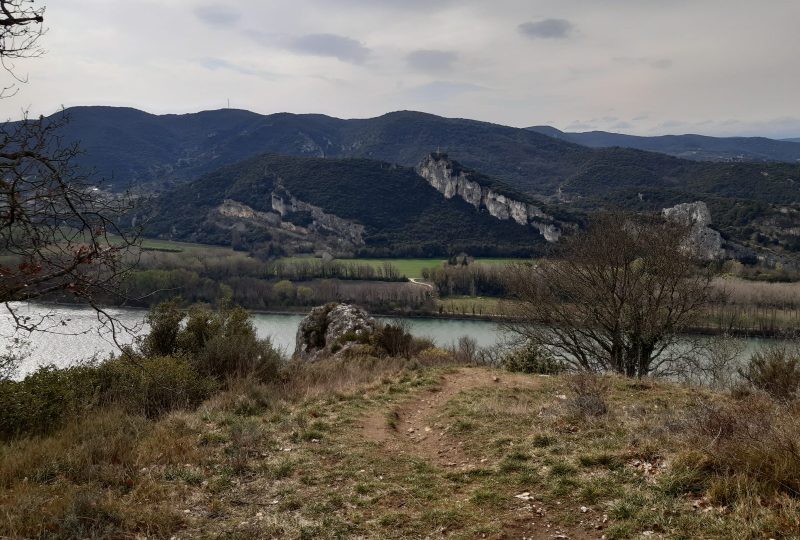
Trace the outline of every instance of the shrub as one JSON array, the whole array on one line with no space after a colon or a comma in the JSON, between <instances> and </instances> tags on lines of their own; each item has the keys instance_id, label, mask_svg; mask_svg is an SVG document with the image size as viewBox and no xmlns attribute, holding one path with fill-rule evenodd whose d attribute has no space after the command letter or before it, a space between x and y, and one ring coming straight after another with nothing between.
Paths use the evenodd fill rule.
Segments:
<instances>
[{"instance_id":1,"label":"shrub","mask_svg":"<svg viewBox=\"0 0 800 540\"><path fill-rule=\"evenodd\" d=\"M385 351L390 356L400 356L408 358L410 355L413 336L409 333L408 323L404 321L397 321L399 322L386 324L378 328L373 335L374 344Z\"/></svg>"},{"instance_id":2,"label":"shrub","mask_svg":"<svg viewBox=\"0 0 800 540\"><path fill-rule=\"evenodd\" d=\"M131 413L154 417L173 409L194 406L210 395L214 387L213 381L195 372L185 359L168 357L138 358L125 356L104 363L60 369L51 366L41 368L21 381L0 381L0 438L6 439L25 434L46 434L68 422L79 418L92 409L106 405L115 406Z\"/></svg>"},{"instance_id":3,"label":"shrub","mask_svg":"<svg viewBox=\"0 0 800 540\"><path fill-rule=\"evenodd\" d=\"M159 304L150 310L145 319L150 327L149 333L140 340L140 349L145 356L168 356L176 353L178 346L178 337L181 323L184 318L184 314L180 307L179 298Z\"/></svg>"},{"instance_id":4,"label":"shrub","mask_svg":"<svg viewBox=\"0 0 800 540\"><path fill-rule=\"evenodd\" d=\"M23 434L43 434L61 425L65 419L79 416L86 410L97 403L98 397L96 389L96 369L90 366L59 369L49 366L39 369L21 381L12 381L8 380L0 382L0 437L7 439Z\"/></svg>"},{"instance_id":5,"label":"shrub","mask_svg":"<svg viewBox=\"0 0 800 540\"><path fill-rule=\"evenodd\" d=\"M213 381L197 373L185 359L165 357L134 359L127 356L101 364L97 369L97 374L99 395L103 402L117 405L130 413L154 417L174 409L194 407L211 395L215 386Z\"/></svg>"},{"instance_id":6,"label":"shrub","mask_svg":"<svg viewBox=\"0 0 800 540\"><path fill-rule=\"evenodd\" d=\"M693 491L709 490L709 494L719 499L713 502L726 504L740 496L769 498L781 495L797 496L800 492L800 405L786 407L763 395L754 394L741 400L700 405L689 421L689 443L693 449L675 462L683 464L682 476L692 478L691 487Z\"/></svg>"},{"instance_id":7,"label":"shrub","mask_svg":"<svg viewBox=\"0 0 800 540\"><path fill-rule=\"evenodd\" d=\"M224 304L215 311L206 306L193 306L186 316L173 301L156 307L148 318L154 330L142 341L141 350L143 356L158 356L173 355L187 357L189 362L199 373L221 380L230 377L243 377L252 376L262 380L274 380L282 360L281 354L274 348L269 339L259 339L247 311L239 307L234 307ZM185 317L185 326L180 328Z\"/></svg>"},{"instance_id":8,"label":"shrub","mask_svg":"<svg viewBox=\"0 0 800 540\"><path fill-rule=\"evenodd\" d=\"M455 359L452 352L442 349L433 347L433 348L425 349L418 354L416 358L420 365L425 366L447 365L455 363Z\"/></svg>"},{"instance_id":9,"label":"shrub","mask_svg":"<svg viewBox=\"0 0 800 540\"><path fill-rule=\"evenodd\" d=\"M569 382L570 395L567 403L569 407L576 415L586 417L598 417L606 415L608 412L607 396L609 391L609 385L607 381L601 377L591 372L578 372L570 377Z\"/></svg>"},{"instance_id":10,"label":"shrub","mask_svg":"<svg viewBox=\"0 0 800 540\"><path fill-rule=\"evenodd\" d=\"M501 360L502 366L508 371L532 374L557 374L563 372L565 368L564 364L555 358L543 347L530 342L522 346L512 349L503 356Z\"/></svg>"},{"instance_id":11,"label":"shrub","mask_svg":"<svg viewBox=\"0 0 800 540\"><path fill-rule=\"evenodd\" d=\"M766 393L778 400L787 401L794 399L800 389L800 354L795 350L791 350L785 347L775 346L755 353L744 368L739 370L739 374L753 387Z\"/></svg>"},{"instance_id":12,"label":"shrub","mask_svg":"<svg viewBox=\"0 0 800 540\"><path fill-rule=\"evenodd\" d=\"M464 335L459 338L454 348L453 353L455 358L458 363L469 364L475 364L478 358L479 350L477 340L469 336Z\"/></svg>"}]
</instances>

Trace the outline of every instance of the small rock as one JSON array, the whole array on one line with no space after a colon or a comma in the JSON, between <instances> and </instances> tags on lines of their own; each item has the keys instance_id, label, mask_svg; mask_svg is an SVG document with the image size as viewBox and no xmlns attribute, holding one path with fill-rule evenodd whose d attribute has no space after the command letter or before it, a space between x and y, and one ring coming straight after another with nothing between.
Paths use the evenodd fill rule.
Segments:
<instances>
[{"instance_id":1,"label":"small rock","mask_svg":"<svg viewBox=\"0 0 800 540\"><path fill-rule=\"evenodd\" d=\"M493 379L493 381L497 383L500 380L498 376L494 376Z\"/></svg>"},{"instance_id":2,"label":"small rock","mask_svg":"<svg viewBox=\"0 0 800 540\"><path fill-rule=\"evenodd\" d=\"M585 506L581 506L580 509L581 512L584 513L588 512L589 509Z\"/></svg>"}]
</instances>

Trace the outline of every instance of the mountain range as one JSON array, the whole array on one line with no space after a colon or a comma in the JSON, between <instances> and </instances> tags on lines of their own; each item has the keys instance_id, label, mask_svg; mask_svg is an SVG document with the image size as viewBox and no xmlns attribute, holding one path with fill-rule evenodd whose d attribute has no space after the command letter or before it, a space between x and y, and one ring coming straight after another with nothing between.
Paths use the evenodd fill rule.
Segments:
<instances>
[{"instance_id":1,"label":"mountain range","mask_svg":"<svg viewBox=\"0 0 800 540\"><path fill-rule=\"evenodd\" d=\"M662 153L686 159L699 161L740 162L784 162L795 163L800 162L800 139L777 140L761 137L714 137L691 134L654 136L637 136L601 131L579 132L565 132L550 126L535 126L528 129L551 137L594 148L623 147Z\"/></svg>"},{"instance_id":2,"label":"mountain range","mask_svg":"<svg viewBox=\"0 0 800 540\"><path fill-rule=\"evenodd\" d=\"M62 131L63 142L78 142L85 152L79 164L109 179L105 186L113 190L129 189L158 194L162 210L182 219L180 212L192 212L192 204L182 210L162 201L179 201L219 183L219 191L208 197L217 206L224 203L226 189L232 189L263 158L284 178L291 169L329 183L337 198L359 200L362 209L388 204L381 197L388 196L394 205L412 195L398 188L401 181L417 186L441 204L441 195L419 180L412 169L434 150L446 151L451 159L545 207L563 221L580 221L585 213L610 206L650 212L679 203L703 199L711 209L715 225L727 238L775 250L800 250L796 226L799 195L800 163L761 162L712 162L682 159L667 154L622 147L594 148L534 131L465 119L445 118L425 113L400 111L369 119L344 120L322 115L281 113L268 115L229 109L181 115L154 115L128 108L80 107L64 110L70 121ZM365 227L366 249L378 250L378 238L395 224L366 223L366 215L336 215L333 199L299 198L304 202ZM160 227L158 236L190 238L189 228ZM406 253L414 240L395 236L385 244ZM371 182L395 186L386 193L362 189ZM314 158L311 162L278 162L276 156ZM433 219L441 232L460 220ZM264 197L274 192L276 185L255 186ZM442 241L455 242L460 236L439 235ZM445 216L441 207L420 206ZM491 235L487 242L502 242L504 236ZM214 241L230 243L230 232ZM511 235L518 248L528 242ZM259 205L236 200L259 212ZM507 242L498 252L514 251ZM770 141L793 148L798 143ZM422 244L428 237L415 228ZM396 167L396 173L374 173ZM446 200L448 207L465 201ZM420 223L430 216L419 215L415 219ZM410 230L412 219L400 227ZM197 216L193 226L206 221Z\"/></svg>"}]
</instances>

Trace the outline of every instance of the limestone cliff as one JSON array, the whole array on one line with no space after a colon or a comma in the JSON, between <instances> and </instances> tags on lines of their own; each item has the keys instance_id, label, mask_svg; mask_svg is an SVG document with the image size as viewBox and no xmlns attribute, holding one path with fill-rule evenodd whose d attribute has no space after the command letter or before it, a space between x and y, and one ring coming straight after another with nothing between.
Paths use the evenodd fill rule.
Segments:
<instances>
[{"instance_id":1,"label":"limestone cliff","mask_svg":"<svg viewBox=\"0 0 800 540\"><path fill-rule=\"evenodd\" d=\"M416 169L417 173L448 199L459 197L479 210L484 209L495 218L502 220L512 219L520 225L534 227L548 242L557 242L561 235L561 229L552 218L535 205L519 200L500 192L495 188L479 181L480 175L451 160L443 153L432 153L420 162Z\"/></svg>"},{"instance_id":2,"label":"limestone cliff","mask_svg":"<svg viewBox=\"0 0 800 540\"><path fill-rule=\"evenodd\" d=\"M291 251L293 245L311 245L316 250L347 254L364 245L364 225L325 212L320 208L300 200L293 196L280 184L270 194L269 202L273 211L267 212L257 210L241 202L231 199L226 199L212 211L210 217L220 226L243 233L249 230L259 231L268 230L272 235L272 239Z\"/></svg>"},{"instance_id":3,"label":"limestone cliff","mask_svg":"<svg viewBox=\"0 0 800 540\"><path fill-rule=\"evenodd\" d=\"M722 239L720 233L710 227L712 221L710 212L705 202L698 201L691 203L682 203L670 208L663 209L662 213L665 218L672 221L683 223L691 227L686 243L687 248L692 250L697 257L704 260L715 260L724 257L724 250L722 246Z\"/></svg>"},{"instance_id":4,"label":"limestone cliff","mask_svg":"<svg viewBox=\"0 0 800 540\"><path fill-rule=\"evenodd\" d=\"M309 228L316 230L323 230L331 233L357 246L364 245L363 235L365 231L364 226L353 221L347 220L326 212L320 207L307 203L296 198L279 183L271 195L271 207L283 218L290 213L303 212L309 213L313 220Z\"/></svg>"}]
</instances>

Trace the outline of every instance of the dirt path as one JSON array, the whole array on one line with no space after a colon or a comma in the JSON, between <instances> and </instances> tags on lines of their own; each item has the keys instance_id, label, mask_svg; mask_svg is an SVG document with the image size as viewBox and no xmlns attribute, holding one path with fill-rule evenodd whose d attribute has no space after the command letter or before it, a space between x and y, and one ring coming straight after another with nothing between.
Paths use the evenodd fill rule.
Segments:
<instances>
[{"instance_id":1,"label":"dirt path","mask_svg":"<svg viewBox=\"0 0 800 540\"><path fill-rule=\"evenodd\" d=\"M469 456L464 452L457 437L448 433L447 427L449 423L446 413L447 404L460 393L487 387L537 387L539 382L538 378L479 368L463 368L443 376L439 385L430 390L421 392L390 408L376 410L365 417L362 424L364 438L370 441L380 443L384 451L394 456L404 456L422 459L437 466L454 470L465 470L493 465L487 457ZM531 540L587 540L600 538L601 534L578 527L561 527L556 523L535 513L531 505L520 507L518 514L505 522L499 538Z\"/></svg>"},{"instance_id":2,"label":"dirt path","mask_svg":"<svg viewBox=\"0 0 800 540\"><path fill-rule=\"evenodd\" d=\"M378 410L365 417L363 424L364 435L367 440L382 443L385 450L396 455L404 455L421 458L443 467L469 468L480 465L480 459L471 459L465 455L458 441L447 433L446 408L448 402L460 393L483 387L508 385L532 387L537 384L536 379L512 374L508 374L481 368L463 368L443 376L440 385L428 391L423 392L388 410Z\"/></svg>"}]
</instances>

